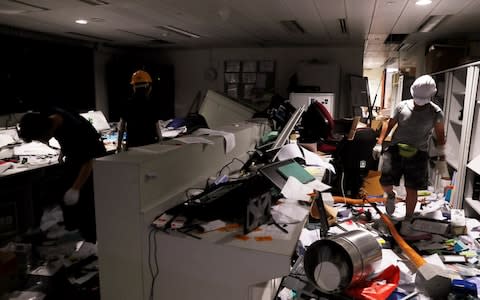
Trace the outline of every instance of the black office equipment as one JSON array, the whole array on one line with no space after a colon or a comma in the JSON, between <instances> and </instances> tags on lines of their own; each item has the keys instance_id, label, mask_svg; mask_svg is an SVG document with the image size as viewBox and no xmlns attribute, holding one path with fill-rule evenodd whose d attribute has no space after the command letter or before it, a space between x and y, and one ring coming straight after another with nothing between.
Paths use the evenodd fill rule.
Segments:
<instances>
[{"instance_id":1,"label":"black office equipment","mask_svg":"<svg viewBox=\"0 0 480 300\"><path fill-rule=\"evenodd\" d=\"M374 160L370 151L375 146L377 134L372 128L358 128L352 141L344 139L334 154L333 164L337 174L327 174L332 177L325 182L332 187L332 194L337 195L343 195L347 197L355 198L359 197L360 190L363 184L364 179L370 170L378 170L378 161Z\"/></svg>"},{"instance_id":2,"label":"black office equipment","mask_svg":"<svg viewBox=\"0 0 480 300\"><path fill-rule=\"evenodd\" d=\"M268 222L272 219L270 210L272 199L271 190L272 184L263 176L257 174L244 179L225 183L216 186L188 200L179 206L173 209L171 213L184 215L189 219L198 219L204 221L212 221L218 219L235 222L243 224L244 234L246 234L259 226Z\"/></svg>"},{"instance_id":3,"label":"black office equipment","mask_svg":"<svg viewBox=\"0 0 480 300\"><path fill-rule=\"evenodd\" d=\"M299 121L305 109L305 106L301 106L295 111L286 124L282 129L273 143L268 145L264 145L257 147L253 154L251 155L249 159L242 168L243 171L251 170L254 165L263 165L275 161L278 151L286 144L291 133Z\"/></svg>"},{"instance_id":4,"label":"black office equipment","mask_svg":"<svg viewBox=\"0 0 480 300\"><path fill-rule=\"evenodd\" d=\"M315 191L315 197L314 201L319 213L320 219L320 234L321 238L326 238L328 234L329 229L329 225L328 221L327 214L324 204L321 192Z\"/></svg>"}]
</instances>

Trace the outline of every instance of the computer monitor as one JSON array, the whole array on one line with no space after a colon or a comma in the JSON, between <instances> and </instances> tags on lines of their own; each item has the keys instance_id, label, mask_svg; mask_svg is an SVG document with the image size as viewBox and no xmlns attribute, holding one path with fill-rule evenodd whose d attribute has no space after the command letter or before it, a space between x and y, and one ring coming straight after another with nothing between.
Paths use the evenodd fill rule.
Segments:
<instances>
[{"instance_id":1,"label":"computer monitor","mask_svg":"<svg viewBox=\"0 0 480 300\"><path fill-rule=\"evenodd\" d=\"M289 120L278 135L274 143L268 151L272 151L277 150L284 146L287 142L292 131L300 119L303 114L305 110L306 105L301 105L303 106L298 107L292 115Z\"/></svg>"},{"instance_id":2,"label":"computer monitor","mask_svg":"<svg viewBox=\"0 0 480 300\"><path fill-rule=\"evenodd\" d=\"M268 163L275 161L278 151L283 146L287 143L289 137L292 131L302 116L305 109L305 105L297 108L283 128L278 135L275 141L261 146L258 146L245 164L242 168L242 171L246 171L250 169L253 165L258 165Z\"/></svg>"}]
</instances>

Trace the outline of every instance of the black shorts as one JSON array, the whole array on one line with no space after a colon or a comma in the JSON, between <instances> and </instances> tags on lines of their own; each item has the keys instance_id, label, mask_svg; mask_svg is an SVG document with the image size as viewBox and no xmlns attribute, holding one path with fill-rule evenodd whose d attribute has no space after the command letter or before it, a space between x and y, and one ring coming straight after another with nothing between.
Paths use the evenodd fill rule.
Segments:
<instances>
[{"instance_id":1,"label":"black shorts","mask_svg":"<svg viewBox=\"0 0 480 300\"><path fill-rule=\"evenodd\" d=\"M398 146L394 145L386 149L382 156L383 162L381 173L380 182L383 186L394 185L399 186L402 174L404 177L404 187L419 190L427 189L428 185L428 153L424 151L419 151L413 156L409 158L402 157L399 153Z\"/></svg>"}]
</instances>

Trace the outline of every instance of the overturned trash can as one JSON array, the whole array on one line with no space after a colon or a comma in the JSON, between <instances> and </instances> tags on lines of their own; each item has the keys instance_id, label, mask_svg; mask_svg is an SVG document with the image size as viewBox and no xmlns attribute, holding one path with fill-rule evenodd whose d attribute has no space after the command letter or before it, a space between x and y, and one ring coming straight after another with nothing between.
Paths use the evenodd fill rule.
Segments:
<instances>
[{"instance_id":1,"label":"overturned trash can","mask_svg":"<svg viewBox=\"0 0 480 300\"><path fill-rule=\"evenodd\" d=\"M382 260L382 252L381 247L374 236L369 232L361 230L355 230L324 239L319 240L311 244L307 249L304 256L304 264L305 274L312 284L322 292L329 294L340 293L350 286L367 279L370 274L375 270L376 266Z\"/></svg>"}]
</instances>

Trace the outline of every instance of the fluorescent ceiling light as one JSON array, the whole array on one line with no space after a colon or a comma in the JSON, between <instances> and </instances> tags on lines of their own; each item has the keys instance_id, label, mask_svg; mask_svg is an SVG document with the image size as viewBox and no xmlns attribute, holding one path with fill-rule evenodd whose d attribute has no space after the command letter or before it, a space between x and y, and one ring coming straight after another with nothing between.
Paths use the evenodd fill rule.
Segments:
<instances>
[{"instance_id":1,"label":"fluorescent ceiling light","mask_svg":"<svg viewBox=\"0 0 480 300\"><path fill-rule=\"evenodd\" d=\"M433 2L430 0L419 0L414 4L421 6L423 6L431 4Z\"/></svg>"},{"instance_id":2,"label":"fluorescent ceiling light","mask_svg":"<svg viewBox=\"0 0 480 300\"><path fill-rule=\"evenodd\" d=\"M191 38L200 38L200 36L198 35L187 31L170 25L161 25L156 27L162 29L169 31Z\"/></svg>"},{"instance_id":3,"label":"fluorescent ceiling light","mask_svg":"<svg viewBox=\"0 0 480 300\"><path fill-rule=\"evenodd\" d=\"M435 28L449 16L450 15L432 15L419 27L417 31L420 32L431 32Z\"/></svg>"},{"instance_id":4,"label":"fluorescent ceiling light","mask_svg":"<svg viewBox=\"0 0 480 300\"><path fill-rule=\"evenodd\" d=\"M88 24L88 21L84 19L77 19L79 20L75 20L75 23L83 25Z\"/></svg>"}]
</instances>

